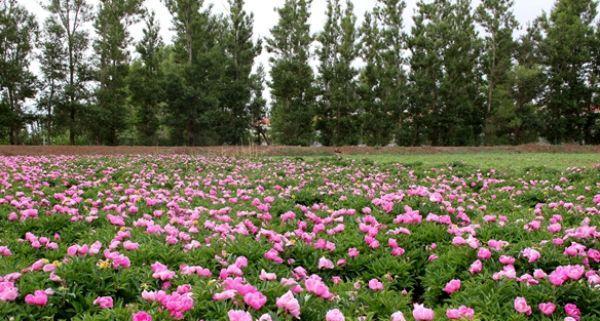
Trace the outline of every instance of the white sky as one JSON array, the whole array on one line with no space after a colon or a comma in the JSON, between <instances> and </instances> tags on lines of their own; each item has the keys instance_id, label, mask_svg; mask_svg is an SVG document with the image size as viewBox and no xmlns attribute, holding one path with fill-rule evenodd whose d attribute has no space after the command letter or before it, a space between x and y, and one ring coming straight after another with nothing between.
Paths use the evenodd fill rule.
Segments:
<instances>
[{"instance_id":1,"label":"white sky","mask_svg":"<svg viewBox=\"0 0 600 321\"><path fill-rule=\"evenodd\" d=\"M270 29L277 23L278 19L276 8L283 4L285 0L246 0L246 10L254 14L255 22L254 30L256 37L268 37ZM536 18L544 11L549 12L556 0L514 0L514 14L522 26ZM164 5L162 0L145 0L145 6L155 12L161 26L161 34L165 43L169 43L175 34L171 29L171 15ZM325 21L326 0L313 0L311 14L311 29L314 34L321 29ZM41 27L47 15L41 4L47 2L47 0L18 0L16 1L37 15ZM366 12L372 9L375 4L375 0L354 0L355 10L358 20L358 26L362 22L362 18ZM417 0L405 0L407 5L404 15L405 28L408 33L412 25L412 17L415 11ZM205 4L213 4L214 12L226 13L228 8L227 0L205 0ZM257 58L257 63L263 64L268 72L269 68L268 63L269 55L264 49L262 54ZM142 23L132 26L131 34L135 41L141 37ZM88 0L96 7L100 0ZM474 9L480 0L472 0ZM39 68L35 62L33 66L34 71Z\"/></svg>"}]
</instances>

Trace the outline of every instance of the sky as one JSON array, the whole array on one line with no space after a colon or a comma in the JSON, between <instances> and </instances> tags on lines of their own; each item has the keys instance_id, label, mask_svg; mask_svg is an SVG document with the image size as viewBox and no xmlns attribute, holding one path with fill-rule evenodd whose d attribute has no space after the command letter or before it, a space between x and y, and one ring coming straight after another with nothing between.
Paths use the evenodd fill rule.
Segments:
<instances>
[{"instance_id":1,"label":"sky","mask_svg":"<svg viewBox=\"0 0 600 321\"><path fill-rule=\"evenodd\" d=\"M255 37L265 38L269 36L269 30L278 22L277 8L283 5L284 0L246 0L245 10L253 13L255 21L254 29ZM549 12L556 0L514 0L514 13L521 26L527 24L544 12ZM162 0L145 0L145 7L155 12L161 26L161 35L165 43L170 43L175 34L172 30L172 17L164 5ZM326 0L313 0L311 11L311 32L316 33L323 27L326 17ZM40 26L42 26L47 14L41 3L47 3L47 0L16 0L37 16ZM358 24L362 23L362 18L366 12L371 10L375 4L376 0L353 0L358 21ZM415 12L417 0L405 0L407 7L403 14L406 32L409 32L412 25L412 17ZM228 13L228 0L205 0L205 4L212 4L215 12ZM269 67L269 55L265 49L257 59L255 66L262 64L268 73ZM143 24L139 23L131 28L131 35L135 42L140 39L142 34ZM479 0L472 0L473 9L479 4ZM39 66L35 62L32 66L34 71L39 70ZM89 0L96 7L100 0Z\"/></svg>"}]
</instances>

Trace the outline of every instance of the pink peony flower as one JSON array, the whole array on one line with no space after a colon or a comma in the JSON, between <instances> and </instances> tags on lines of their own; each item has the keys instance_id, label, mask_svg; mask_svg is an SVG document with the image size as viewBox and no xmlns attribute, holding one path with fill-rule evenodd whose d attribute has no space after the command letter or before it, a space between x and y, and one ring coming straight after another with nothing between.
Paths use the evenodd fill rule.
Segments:
<instances>
[{"instance_id":1,"label":"pink peony flower","mask_svg":"<svg viewBox=\"0 0 600 321\"><path fill-rule=\"evenodd\" d=\"M151 315L144 311L137 311L132 317L132 321L151 321L153 320Z\"/></svg>"},{"instance_id":2,"label":"pink peony flower","mask_svg":"<svg viewBox=\"0 0 600 321\"><path fill-rule=\"evenodd\" d=\"M6 282L0 282L0 301L15 301L19 294L18 290L14 285L14 283L9 281L4 281Z\"/></svg>"},{"instance_id":3,"label":"pink peony flower","mask_svg":"<svg viewBox=\"0 0 600 321\"><path fill-rule=\"evenodd\" d=\"M464 306L461 306L457 309L447 309L446 314L449 320L450 319L461 319L472 320L474 316L474 310L471 308L467 307L463 305Z\"/></svg>"},{"instance_id":4,"label":"pink peony flower","mask_svg":"<svg viewBox=\"0 0 600 321\"><path fill-rule=\"evenodd\" d=\"M345 321L345 318L341 311L338 309L331 309L333 310L329 310L326 314L326 321Z\"/></svg>"},{"instance_id":5,"label":"pink peony flower","mask_svg":"<svg viewBox=\"0 0 600 321\"><path fill-rule=\"evenodd\" d=\"M453 279L446 284L443 290L445 292L449 294L451 294L458 291L461 287L461 281L458 279Z\"/></svg>"},{"instance_id":6,"label":"pink peony flower","mask_svg":"<svg viewBox=\"0 0 600 321\"><path fill-rule=\"evenodd\" d=\"M567 304L566 304L564 308L567 315L567 316L571 317L577 321L579 321L581 317L581 313L579 309L575 304L571 303Z\"/></svg>"},{"instance_id":7,"label":"pink peony flower","mask_svg":"<svg viewBox=\"0 0 600 321\"><path fill-rule=\"evenodd\" d=\"M538 305L538 309L542 312L541 313L547 316L549 316L553 314L556 308L555 304L554 304L551 302L547 302L545 303L541 303Z\"/></svg>"},{"instance_id":8,"label":"pink peony flower","mask_svg":"<svg viewBox=\"0 0 600 321\"><path fill-rule=\"evenodd\" d=\"M394 312L391 316L391 321L406 321L406 320L402 312L398 311L396 312Z\"/></svg>"},{"instance_id":9,"label":"pink peony flower","mask_svg":"<svg viewBox=\"0 0 600 321\"><path fill-rule=\"evenodd\" d=\"M267 301L267 297L260 292L250 292L245 295L243 299L245 303L254 309L257 310L261 309L266 303Z\"/></svg>"},{"instance_id":10,"label":"pink peony flower","mask_svg":"<svg viewBox=\"0 0 600 321\"><path fill-rule=\"evenodd\" d=\"M252 317L248 312L240 310L232 310L228 311L228 316L230 321L252 321Z\"/></svg>"},{"instance_id":11,"label":"pink peony flower","mask_svg":"<svg viewBox=\"0 0 600 321\"><path fill-rule=\"evenodd\" d=\"M414 304L414 308L412 312L412 314L416 321L429 321L433 320L435 315L433 310L425 307L421 304Z\"/></svg>"},{"instance_id":12,"label":"pink peony flower","mask_svg":"<svg viewBox=\"0 0 600 321\"><path fill-rule=\"evenodd\" d=\"M25 297L25 302L30 305L43 306L47 304L48 300L48 296L46 292L42 290L37 290L32 294L27 294Z\"/></svg>"},{"instance_id":13,"label":"pink peony flower","mask_svg":"<svg viewBox=\"0 0 600 321\"><path fill-rule=\"evenodd\" d=\"M109 309L113 307L113 301L112 297L106 296L102 297L97 297L93 302L94 305L98 305L101 309Z\"/></svg>"},{"instance_id":14,"label":"pink peony flower","mask_svg":"<svg viewBox=\"0 0 600 321\"><path fill-rule=\"evenodd\" d=\"M298 301L290 290L276 300L276 306L292 316L296 318L300 318L300 306Z\"/></svg>"},{"instance_id":15,"label":"pink peony flower","mask_svg":"<svg viewBox=\"0 0 600 321\"><path fill-rule=\"evenodd\" d=\"M369 288L374 291L380 291L384 289L383 283L376 279L371 279L368 283Z\"/></svg>"},{"instance_id":16,"label":"pink peony flower","mask_svg":"<svg viewBox=\"0 0 600 321\"><path fill-rule=\"evenodd\" d=\"M532 313L532 309L527 303L525 298L521 297L516 297L514 301L514 308L517 312L522 314L531 315Z\"/></svg>"}]
</instances>

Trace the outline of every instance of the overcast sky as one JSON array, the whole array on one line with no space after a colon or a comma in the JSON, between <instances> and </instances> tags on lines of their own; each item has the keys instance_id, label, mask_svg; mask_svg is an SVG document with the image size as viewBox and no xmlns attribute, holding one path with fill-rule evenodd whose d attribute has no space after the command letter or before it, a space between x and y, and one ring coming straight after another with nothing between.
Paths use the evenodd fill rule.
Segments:
<instances>
[{"instance_id":1,"label":"overcast sky","mask_svg":"<svg viewBox=\"0 0 600 321\"><path fill-rule=\"evenodd\" d=\"M254 30L257 37L265 37L269 35L269 30L277 23L278 17L275 9L283 4L285 0L246 0L246 9L254 14L255 20ZM550 11L555 0L515 0L514 13L518 20L522 25L533 20L544 11ZM162 28L161 33L165 42L169 43L173 36L171 28L171 16L161 0L145 0L145 6L156 12ZM318 32L322 27L325 20L325 6L326 0L313 0L311 22L312 32ZM19 0L17 1L36 14L41 26L47 14L40 4L47 2L43 0ZM360 23L365 12L371 10L374 5L375 0L354 0L355 12ZM408 31L412 25L412 16L415 10L417 0L406 0L407 8L404 13L405 26ZM224 12L228 10L227 0L208 0L204 2L213 4L215 11ZM140 38L142 26L137 24L132 30L132 35L135 40ZM267 64L268 58L265 50L258 61ZM97 5L100 0L89 0L92 4ZM473 8L477 5L480 0L473 0Z\"/></svg>"},{"instance_id":2,"label":"overcast sky","mask_svg":"<svg viewBox=\"0 0 600 321\"><path fill-rule=\"evenodd\" d=\"M255 36L263 38L269 36L269 30L279 21L276 9L283 4L285 0L246 0L246 9L254 14L255 22L254 28ZM555 0L514 0L514 14L522 26L537 17L544 11L549 12L552 8ZM161 34L165 42L169 44L174 35L171 26L172 17L164 5L162 0L145 0L145 6L149 9L155 11L161 26ZM313 33L318 32L324 25L326 8L326 0L313 0L311 14L311 28ZM42 8L42 3L47 3L47 0L16 0L30 11L36 13L41 27L48 13ZM376 0L354 0L355 10L358 20L359 25L365 13L373 8ZM412 17L415 12L417 0L406 0L407 8L404 12L405 29L409 32L412 25ZM228 9L227 0L205 0L205 4L212 4L215 12L227 13ZM142 25L141 23L131 28L131 34L135 41L141 38ZM262 54L258 57L257 62L264 65L268 72L268 53L264 49ZM39 70L39 66L35 62L32 66L35 71ZM96 7L100 0L89 0ZM479 0L472 0L474 7L479 4ZM269 99L269 93L265 92L266 98Z\"/></svg>"}]
</instances>

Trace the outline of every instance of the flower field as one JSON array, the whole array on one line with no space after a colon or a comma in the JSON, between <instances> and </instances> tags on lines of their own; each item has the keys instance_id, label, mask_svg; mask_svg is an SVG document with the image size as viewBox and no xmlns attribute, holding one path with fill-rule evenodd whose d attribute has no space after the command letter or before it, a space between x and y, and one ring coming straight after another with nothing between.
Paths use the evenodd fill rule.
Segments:
<instances>
[{"instance_id":1,"label":"flower field","mask_svg":"<svg viewBox=\"0 0 600 321\"><path fill-rule=\"evenodd\" d=\"M442 166L330 158L305 160L301 158L240 158L184 155L90 156L22 156L0 157L0 320L124 320L229 320L233 321L268 320L419 320L475 320L496 321L539 320L600 321L600 229L600 166L559 170L535 166L522 170L480 169L459 162Z\"/></svg>"}]
</instances>

